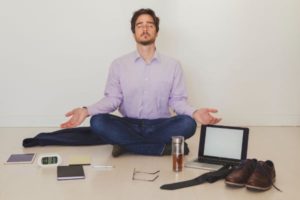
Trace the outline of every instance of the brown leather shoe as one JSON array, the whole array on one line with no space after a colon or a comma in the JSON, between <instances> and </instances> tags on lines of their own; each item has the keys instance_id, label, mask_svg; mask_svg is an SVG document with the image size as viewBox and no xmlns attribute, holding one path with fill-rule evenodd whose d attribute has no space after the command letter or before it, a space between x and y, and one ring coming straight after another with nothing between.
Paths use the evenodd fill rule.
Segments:
<instances>
[{"instance_id":1,"label":"brown leather shoe","mask_svg":"<svg viewBox=\"0 0 300 200\"><path fill-rule=\"evenodd\" d=\"M263 161L259 161L256 166L256 168L252 174L249 178L246 184L247 189L259 190L264 191L270 189L275 181L275 175L276 177L274 165L272 161L268 160L264 162Z\"/></svg>"},{"instance_id":2,"label":"brown leather shoe","mask_svg":"<svg viewBox=\"0 0 300 200\"><path fill-rule=\"evenodd\" d=\"M246 159L248 160L243 160L240 165L229 174L225 179L225 183L230 186L243 187L247 183L248 179L256 168L257 160L255 159Z\"/></svg>"}]
</instances>

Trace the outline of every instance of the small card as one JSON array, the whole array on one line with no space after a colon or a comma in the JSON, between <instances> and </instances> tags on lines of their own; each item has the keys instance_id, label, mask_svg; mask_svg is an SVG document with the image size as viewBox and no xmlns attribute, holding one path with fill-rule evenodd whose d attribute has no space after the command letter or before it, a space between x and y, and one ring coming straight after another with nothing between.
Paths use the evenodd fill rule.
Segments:
<instances>
[{"instance_id":1,"label":"small card","mask_svg":"<svg viewBox=\"0 0 300 200\"><path fill-rule=\"evenodd\" d=\"M12 154L5 163L6 164L28 164L33 163L33 162L35 158L35 153L28 153L26 154Z\"/></svg>"},{"instance_id":2,"label":"small card","mask_svg":"<svg viewBox=\"0 0 300 200\"><path fill-rule=\"evenodd\" d=\"M73 156L69 158L69 165L90 165L91 163L91 157L89 156Z\"/></svg>"}]
</instances>

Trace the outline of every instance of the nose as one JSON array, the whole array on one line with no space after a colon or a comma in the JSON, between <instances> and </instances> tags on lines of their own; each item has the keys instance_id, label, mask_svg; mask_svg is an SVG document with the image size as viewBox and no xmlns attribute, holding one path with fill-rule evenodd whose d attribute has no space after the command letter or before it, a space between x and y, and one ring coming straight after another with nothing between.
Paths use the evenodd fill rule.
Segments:
<instances>
[{"instance_id":1,"label":"nose","mask_svg":"<svg viewBox=\"0 0 300 200\"><path fill-rule=\"evenodd\" d=\"M143 28L142 32L143 30L143 34L148 34L148 30L149 29Z\"/></svg>"},{"instance_id":2,"label":"nose","mask_svg":"<svg viewBox=\"0 0 300 200\"><path fill-rule=\"evenodd\" d=\"M143 30L147 30L148 28L147 24L146 26L145 24L142 28Z\"/></svg>"}]
</instances>

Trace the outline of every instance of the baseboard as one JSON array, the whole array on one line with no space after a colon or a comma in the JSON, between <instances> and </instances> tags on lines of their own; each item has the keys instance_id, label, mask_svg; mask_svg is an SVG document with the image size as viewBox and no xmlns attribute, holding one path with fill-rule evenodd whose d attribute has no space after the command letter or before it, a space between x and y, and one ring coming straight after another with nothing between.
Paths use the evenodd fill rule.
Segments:
<instances>
[{"instance_id":1,"label":"baseboard","mask_svg":"<svg viewBox=\"0 0 300 200\"><path fill-rule=\"evenodd\" d=\"M262 114L253 115L247 114L242 115L244 116L230 115L222 116L222 121L219 123L224 124L236 126L300 126L300 115L274 115L268 114L270 115Z\"/></svg>"},{"instance_id":2,"label":"baseboard","mask_svg":"<svg viewBox=\"0 0 300 200\"><path fill-rule=\"evenodd\" d=\"M64 122L68 120L69 119L63 116L47 115L15 115L3 116L4 115L0 116L0 127L58 127ZM89 124L89 120L87 119L83 124L84 126L88 126Z\"/></svg>"},{"instance_id":3,"label":"baseboard","mask_svg":"<svg viewBox=\"0 0 300 200\"><path fill-rule=\"evenodd\" d=\"M250 115L244 114L244 116L227 115L223 115L220 124L226 125L239 126L300 126L300 115L259 115L261 114L254 115ZM63 116L45 115L11 115L7 116L3 115L0 115L0 127L59 127L61 123L65 122L68 119ZM83 124L83 126L89 126L89 118Z\"/></svg>"}]
</instances>

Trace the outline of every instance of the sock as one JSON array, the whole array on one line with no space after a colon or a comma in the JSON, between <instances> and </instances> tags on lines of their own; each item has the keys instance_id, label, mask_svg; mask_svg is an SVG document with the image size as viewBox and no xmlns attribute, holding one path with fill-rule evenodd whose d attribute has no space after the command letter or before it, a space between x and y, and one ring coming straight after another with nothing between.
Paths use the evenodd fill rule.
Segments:
<instances>
[{"instance_id":1,"label":"sock","mask_svg":"<svg viewBox=\"0 0 300 200\"><path fill-rule=\"evenodd\" d=\"M117 157L125 153L126 151L126 149L125 148L118 145L113 145L112 155L113 157Z\"/></svg>"}]
</instances>

